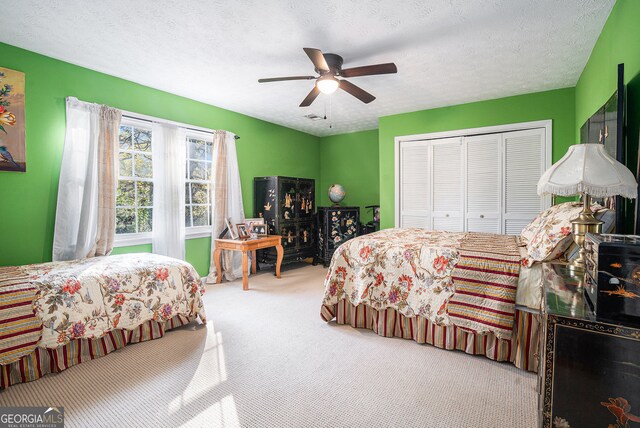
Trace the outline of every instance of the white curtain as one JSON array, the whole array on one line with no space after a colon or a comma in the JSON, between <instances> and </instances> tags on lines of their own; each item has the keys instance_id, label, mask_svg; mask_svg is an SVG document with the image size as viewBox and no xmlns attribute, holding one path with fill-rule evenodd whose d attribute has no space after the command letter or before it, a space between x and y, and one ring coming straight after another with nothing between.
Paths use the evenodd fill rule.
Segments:
<instances>
[{"instance_id":1,"label":"white curtain","mask_svg":"<svg viewBox=\"0 0 640 428\"><path fill-rule=\"evenodd\" d=\"M230 218L233 225L244 221L244 215L240 177L237 159L235 137L233 133L225 131L215 131L213 142L213 166L211 187L212 213L212 239L210 273L207 279L207 283L215 283L216 277L215 264L213 258L213 253L215 249L215 240L225 228L224 218ZM242 256L240 252L232 251L222 251L222 269L224 277L228 280L232 280L242 277Z\"/></svg>"},{"instance_id":2,"label":"white curtain","mask_svg":"<svg viewBox=\"0 0 640 428\"><path fill-rule=\"evenodd\" d=\"M66 131L59 185L52 257L54 261L78 259L88 257L107 255L112 251L115 234L115 198L118 176L118 129L121 118L121 111L105 106L82 102L70 96L66 101Z\"/></svg>"},{"instance_id":3,"label":"white curtain","mask_svg":"<svg viewBox=\"0 0 640 428\"><path fill-rule=\"evenodd\" d=\"M167 256L183 260L185 259L185 205L186 143L185 129L173 125L154 123L152 131L152 152L154 176L153 207L153 228L152 243L153 253Z\"/></svg>"}]
</instances>

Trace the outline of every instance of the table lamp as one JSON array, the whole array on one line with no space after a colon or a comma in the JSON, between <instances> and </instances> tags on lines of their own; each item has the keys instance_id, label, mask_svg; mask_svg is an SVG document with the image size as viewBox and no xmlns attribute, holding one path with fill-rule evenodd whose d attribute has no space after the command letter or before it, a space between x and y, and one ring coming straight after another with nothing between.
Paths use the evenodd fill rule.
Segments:
<instances>
[{"instance_id":1,"label":"table lamp","mask_svg":"<svg viewBox=\"0 0 640 428\"><path fill-rule=\"evenodd\" d=\"M570 146L566 154L557 162L544 172L537 185L537 191L539 195L547 193L563 196L569 196L581 194L583 198L583 209L579 216L571 221L572 225L573 240L580 248L578 257L569 263L571 268L578 269L584 269L585 258L584 249L584 240L587 232L596 233L601 233L602 222L596 219L590 208L592 197L603 198L601 197L620 196L635 199L637 195L637 183L633 174L628 168L608 154L603 144L579 144Z\"/></svg>"}]
</instances>

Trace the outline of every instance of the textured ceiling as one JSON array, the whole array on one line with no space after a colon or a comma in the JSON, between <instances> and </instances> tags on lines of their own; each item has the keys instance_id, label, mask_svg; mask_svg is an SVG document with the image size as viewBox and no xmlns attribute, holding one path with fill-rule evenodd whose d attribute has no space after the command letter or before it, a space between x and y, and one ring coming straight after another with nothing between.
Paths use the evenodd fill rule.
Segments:
<instances>
[{"instance_id":1,"label":"textured ceiling","mask_svg":"<svg viewBox=\"0 0 640 428\"><path fill-rule=\"evenodd\" d=\"M166 91L321 136L376 128L380 116L565 87L575 85L615 0L424 0L420 1L346 0L301 1L229 0L103 0L19 0L0 13L0 41ZM367 106L341 90L330 96L322 94L310 108L297 107L313 86L312 80L257 84L257 78L313 74L313 67L301 48L312 47L344 56L344 68L384 62L396 62L398 74L349 79L378 98ZM303 116L312 113L325 116L325 109L331 120L312 121Z\"/></svg>"}]
</instances>

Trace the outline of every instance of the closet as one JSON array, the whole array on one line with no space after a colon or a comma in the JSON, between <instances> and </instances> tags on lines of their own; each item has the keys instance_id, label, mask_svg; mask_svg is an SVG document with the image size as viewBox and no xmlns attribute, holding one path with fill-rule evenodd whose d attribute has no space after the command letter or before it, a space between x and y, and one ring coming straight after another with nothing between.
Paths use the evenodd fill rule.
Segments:
<instances>
[{"instance_id":1,"label":"closet","mask_svg":"<svg viewBox=\"0 0 640 428\"><path fill-rule=\"evenodd\" d=\"M549 199L537 195L536 189L537 181L548 166L545 127L526 130L472 135L448 138L402 141L398 142L397 202L399 207L396 225L403 228L417 227L432 230L484 232L506 234L517 234L541 211L550 205Z\"/></svg>"}]
</instances>

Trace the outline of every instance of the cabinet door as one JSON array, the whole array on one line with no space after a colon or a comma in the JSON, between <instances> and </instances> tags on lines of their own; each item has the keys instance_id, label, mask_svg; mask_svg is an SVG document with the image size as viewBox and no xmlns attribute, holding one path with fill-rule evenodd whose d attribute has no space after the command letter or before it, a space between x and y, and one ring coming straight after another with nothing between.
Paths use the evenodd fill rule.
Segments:
<instances>
[{"instance_id":1,"label":"cabinet door","mask_svg":"<svg viewBox=\"0 0 640 428\"><path fill-rule=\"evenodd\" d=\"M297 179L280 178L279 181L279 188L280 220L289 221L289 220L293 221L296 217L296 198L298 193L297 190Z\"/></svg>"},{"instance_id":2,"label":"cabinet door","mask_svg":"<svg viewBox=\"0 0 640 428\"><path fill-rule=\"evenodd\" d=\"M337 209L335 210L330 210L327 217L328 227L328 249L331 251L335 249L343 243L357 236L357 227L358 216L356 210L345 210Z\"/></svg>"},{"instance_id":3,"label":"cabinet door","mask_svg":"<svg viewBox=\"0 0 640 428\"><path fill-rule=\"evenodd\" d=\"M546 167L546 145L544 129L534 129L530 130L509 132L503 134L504 150L504 189L503 234L518 235L527 224L549 205L549 200L537 195L537 184Z\"/></svg>"},{"instance_id":4,"label":"cabinet door","mask_svg":"<svg viewBox=\"0 0 640 428\"><path fill-rule=\"evenodd\" d=\"M462 138L457 137L431 141L431 173L432 229L456 232L463 231L463 171Z\"/></svg>"},{"instance_id":5,"label":"cabinet door","mask_svg":"<svg viewBox=\"0 0 640 428\"><path fill-rule=\"evenodd\" d=\"M295 249L296 245L296 239L297 229L295 223L291 222L281 223L279 234L282 236L282 240L281 240L283 248L285 251L289 249L291 250Z\"/></svg>"},{"instance_id":6,"label":"cabinet door","mask_svg":"<svg viewBox=\"0 0 640 428\"><path fill-rule=\"evenodd\" d=\"M399 190L400 198L399 221L398 225L402 228L421 228L430 229L431 224L430 182L430 164L429 160L430 144L426 141L415 141L411 142L401 142L399 150Z\"/></svg>"},{"instance_id":7,"label":"cabinet door","mask_svg":"<svg viewBox=\"0 0 640 428\"><path fill-rule=\"evenodd\" d=\"M588 143L594 143L592 144L601 143L601 145L604 141L604 128L605 116L604 107L603 107L595 113L588 121Z\"/></svg>"},{"instance_id":8,"label":"cabinet door","mask_svg":"<svg viewBox=\"0 0 640 428\"><path fill-rule=\"evenodd\" d=\"M254 217L264 218L267 222L275 219L277 210L276 180L275 177L254 178ZM275 233L275 231L271 231L270 233Z\"/></svg>"},{"instance_id":9,"label":"cabinet door","mask_svg":"<svg viewBox=\"0 0 640 428\"><path fill-rule=\"evenodd\" d=\"M618 101L617 96L613 96L604 106L604 143L606 151L615 159L618 159L617 154L618 145L617 142L617 123L618 119L617 102Z\"/></svg>"},{"instance_id":10,"label":"cabinet door","mask_svg":"<svg viewBox=\"0 0 640 428\"><path fill-rule=\"evenodd\" d=\"M501 229L500 215L502 187L501 182L501 156L502 134L489 134L464 138L466 179L465 203L465 220L466 224L465 231L475 232L500 233Z\"/></svg>"},{"instance_id":11,"label":"cabinet door","mask_svg":"<svg viewBox=\"0 0 640 428\"><path fill-rule=\"evenodd\" d=\"M300 222L297 226L297 245L298 249L302 250L315 247L315 235L313 229L313 223L310 221Z\"/></svg>"},{"instance_id":12,"label":"cabinet door","mask_svg":"<svg viewBox=\"0 0 640 428\"><path fill-rule=\"evenodd\" d=\"M312 180L299 179L298 182L298 188L296 196L296 210L299 219L307 219L312 217L314 212L315 206L314 207L315 201L315 182Z\"/></svg>"}]
</instances>

